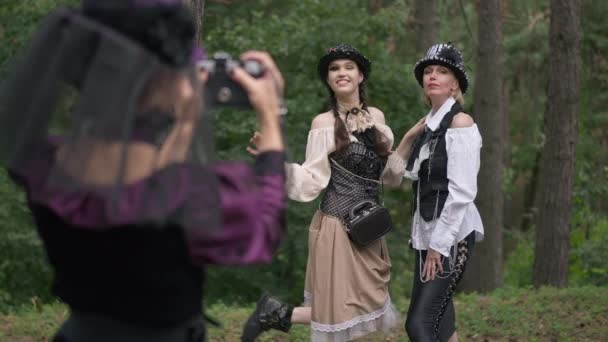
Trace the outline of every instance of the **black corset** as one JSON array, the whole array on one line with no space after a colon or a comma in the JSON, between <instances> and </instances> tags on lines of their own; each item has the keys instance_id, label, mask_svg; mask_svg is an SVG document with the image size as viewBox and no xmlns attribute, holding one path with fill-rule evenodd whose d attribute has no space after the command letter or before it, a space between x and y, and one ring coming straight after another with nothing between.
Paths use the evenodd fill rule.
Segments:
<instances>
[{"instance_id":1,"label":"black corset","mask_svg":"<svg viewBox=\"0 0 608 342\"><path fill-rule=\"evenodd\" d=\"M369 200L378 203L379 199L380 185L379 179L386 164L386 158L380 156L373 150L364 144L359 142L353 142L341 152L335 152L330 154L331 176L329 183L321 200L320 209L325 213L343 219L347 217L350 210L353 206L365 200Z\"/></svg>"}]
</instances>

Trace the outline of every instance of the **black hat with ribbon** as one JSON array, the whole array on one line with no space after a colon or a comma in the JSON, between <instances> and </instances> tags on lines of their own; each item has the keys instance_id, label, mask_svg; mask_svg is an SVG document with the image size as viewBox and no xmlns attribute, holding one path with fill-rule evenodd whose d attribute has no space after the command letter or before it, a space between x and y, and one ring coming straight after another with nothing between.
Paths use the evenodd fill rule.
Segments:
<instances>
[{"instance_id":1,"label":"black hat with ribbon","mask_svg":"<svg viewBox=\"0 0 608 342\"><path fill-rule=\"evenodd\" d=\"M367 80L371 71L371 62L355 48L346 44L340 44L336 46L329 48L324 56L320 59L317 67L319 75L322 81L326 83L329 65L332 61L340 59L346 59L354 61L364 76L364 81Z\"/></svg>"},{"instance_id":2,"label":"black hat with ribbon","mask_svg":"<svg viewBox=\"0 0 608 342\"><path fill-rule=\"evenodd\" d=\"M442 65L448 67L455 75L459 83L460 88L463 94L466 93L469 84L469 80L464 66L464 62L461 51L458 49L451 43L442 43L431 46L424 57L416 63L413 70L416 79L421 87L423 84L423 73L426 66L431 65Z\"/></svg>"}]
</instances>

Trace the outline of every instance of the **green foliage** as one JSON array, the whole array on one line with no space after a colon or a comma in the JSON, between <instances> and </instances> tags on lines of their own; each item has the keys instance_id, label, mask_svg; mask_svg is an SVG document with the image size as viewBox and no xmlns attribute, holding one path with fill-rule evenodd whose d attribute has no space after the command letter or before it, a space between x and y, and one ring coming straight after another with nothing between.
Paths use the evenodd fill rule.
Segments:
<instances>
[{"instance_id":1,"label":"green foliage","mask_svg":"<svg viewBox=\"0 0 608 342\"><path fill-rule=\"evenodd\" d=\"M420 102L420 90L412 75L412 66L425 52L411 49L417 36L408 28L413 0L385 1L377 13L370 15L369 1L267 0L256 1L234 0L229 4L207 1L204 20L204 45L209 52L223 50L236 55L248 49L269 50L287 79L286 102L289 109L286 122L289 158L297 163L303 160L307 134L312 118L324 109L327 93L316 73L316 63L327 48L341 42L353 44L371 59L373 66L368 91L368 103L382 110L398 141L409 126L429 110ZM605 105L608 99L608 61L605 53L608 49L608 26L605 22L608 2L583 0L583 69L581 75L581 115L577 154L577 173L570 262L570 281L572 285L607 285L607 269L602 261L608 258L606 213L608 209L608 113ZM543 122L547 98L549 7L548 1L510 1L504 17L504 80L506 107L509 113L511 152L505 187L512 197L524 191L544 143ZM272 264L245 268L210 267L207 286L209 301L222 306L219 312L233 308L234 303L253 302L264 289L279 294L293 302L301 301L307 251L307 229L319 201L308 203L290 202L288 215L289 233ZM5 173L0 173L0 311L7 311L38 297L43 303L49 300L50 274L21 193L10 181ZM0 0L0 76L5 72L10 60L26 42L43 16L56 6L77 4L79 0ZM386 189L385 203L391 210L397 227L388 237L393 266L391 296L400 308L407 307L412 282L413 256L407 246L411 193L405 184L401 189ZM454 41L463 50L470 76L474 82L477 49L475 1L459 3L442 1L440 5L440 41ZM219 159L248 159L245 148L256 125L255 114L250 111L223 110L215 112L216 140ZM507 231L504 240L514 246L505 263L505 281L508 286L527 288L531 284L533 256L533 231L522 233ZM487 317L502 317L485 320L467 319L469 336L499 336L504 322L517 321L516 314L496 305L491 311L483 311ZM474 310L484 310L486 301L513 304L509 299L463 297L478 303ZM475 115L472 92L467 95L467 111ZM531 338L562 337L559 326L549 334ZM517 290L507 289L506 293L524 296Z\"/></svg>"},{"instance_id":2,"label":"green foliage","mask_svg":"<svg viewBox=\"0 0 608 342\"><path fill-rule=\"evenodd\" d=\"M608 333L608 287L587 287L565 289L543 288L537 290L521 289L506 287L487 295L469 294L456 296L455 302L460 340L469 341L602 341ZM9 341L46 341L67 315L66 307L56 303L44 305L26 305L7 315L0 315L0 342L4 338ZM239 340L243 323L253 311L254 305L231 304L219 301L208 307L208 312L222 323L222 328L210 327L209 333L211 342ZM309 341L309 327L301 325L294 325L289 334L273 331L265 332L259 341ZM399 324L390 335L374 334L364 341L407 341L403 325ZM408 302L397 305L404 322Z\"/></svg>"},{"instance_id":3,"label":"green foliage","mask_svg":"<svg viewBox=\"0 0 608 342\"><path fill-rule=\"evenodd\" d=\"M0 42L0 71L4 69L5 65L28 40L33 33L40 20L53 9L63 5L73 5L78 3L78 0L2 0L0 7Z\"/></svg>"},{"instance_id":4,"label":"green foliage","mask_svg":"<svg viewBox=\"0 0 608 342\"><path fill-rule=\"evenodd\" d=\"M571 236L569 266L569 285L575 287L590 285L599 286L608 286L608 267L605 262L608 257L608 220L599 218L587 208L575 212L573 220L573 230ZM505 239L508 244L515 245L515 249L506 257L505 266L505 287L529 288L532 286L532 271L534 260L534 231L529 231L524 233L510 230L505 232Z\"/></svg>"},{"instance_id":5,"label":"green foliage","mask_svg":"<svg viewBox=\"0 0 608 342\"><path fill-rule=\"evenodd\" d=\"M30 215L25 203L24 194L8 180L8 176L4 170L0 170L0 223L0 285L0 312L4 311L10 306L25 302L34 297L39 297L45 300L50 299L49 289L50 274L39 239L37 237L31 221Z\"/></svg>"},{"instance_id":6,"label":"green foliage","mask_svg":"<svg viewBox=\"0 0 608 342\"><path fill-rule=\"evenodd\" d=\"M515 245L515 249L510 254L506 256L505 265L504 284L508 287L526 288L532 286L532 273L534 258L534 237L532 231L524 233L510 230L505 230L505 242Z\"/></svg>"},{"instance_id":7,"label":"green foliage","mask_svg":"<svg viewBox=\"0 0 608 342\"><path fill-rule=\"evenodd\" d=\"M28 341L48 341L54 334L59 326L68 316L69 311L65 305L57 302L53 302L49 304L43 304L33 301L34 302L19 307L9 314L4 315L0 315L0 341L4 341L4 337L8 341L19 341L26 336Z\"/></svg>"},{"instance_id":8,"label":"green foliage","mask_svg":"<svg viewBox=\"0 0 608 342\"><path fill-rule=\"evenodd\" d=\"M489 296L467 295L460 296L460 305L456 305L458 313L459 327L459 334L464 340L477 339L484 336L490 340L517 340L527 341L542 340L576 341L587 340L602 340L607 331L606 322L608 312L606 298L602 297L606 292L606 288L585 287L566 289L544 288L539 290L519 289L506 287L496 291Z\"/></svg>"},{"instance_id":9,"label":"green foliage","mask_svg":"<svg viewBox=\"0 0 608 342\"><path fill-rule=\"evenodd\" d=\"M584 284L589 284L601 286L608 286L608 266L606 263L608 256L608 220L605 219L594 222L591 226L581 227L575 230L572 235L572 252L570 256L570 284L574 286L580 286Z\"/></svg>"},{"instance_id":10,"label":"green foliage","mask_svg":"<svg viewBox=\"0 0 608 342\"><path fill-rule=\"evenodd\" d=\"M605 262L608 257L608 225L606 213L608 208L608 134L605 128L608 123L608 111L605 104L608 99L608 94L601 89L608 89L608 60L605 52L608 48L608 27L605 22L605 13L608 13L608 5L604 2L584 0L582 8L584 19L581 23L583 31L582 51L581 94L580 108L581 110L576 165L577 175L575 184L572 226L572 252L570 256L570 282L574 285L589 284L608 285L608 267Z\"/></svg>"},{"instance_id":11,"label":"green foliage","mask_svg":"<svg viewBox=\"0 0 608 342\"><path fill-rule=\"evenodd\" d=\"M511 193L516 191L514 182L520 177L530 177L529 173L538 162L537 156L542 149L544 143L543 122L546 98L546 87L549 67L547 62L548 50L548 35L549 23L547 2L532 1L526 2L510 2L508 15L504 18L504 40L503 47L505 56L503 60L505 73L504 86L508 94L504 107L508 112L511 139L510 164L508 171L509 181L507 188Z\"/></svg>"}]
</instances>

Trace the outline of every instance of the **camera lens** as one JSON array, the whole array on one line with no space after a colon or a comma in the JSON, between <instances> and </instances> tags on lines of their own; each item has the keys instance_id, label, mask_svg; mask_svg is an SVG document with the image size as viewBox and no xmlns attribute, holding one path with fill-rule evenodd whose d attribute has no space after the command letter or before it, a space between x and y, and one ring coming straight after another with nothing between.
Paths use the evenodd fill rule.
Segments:
<instances>
[{"instance_id":1,"label":"camera lens","mask_svg":"<svg viewBox=\"0 0 608 342\"><path fill-rule=\"evenodd\" d=\"M227 60L225 69L228 74L231 74L234 68L238 67L239 65L240 64L236 61L232 60Z\"/></svg>"},{"instance_id":2,"label":"camera lens","mask_svg":"<svg viewBox=\"0 0 608 342\"><path fill-rule=\"evenodd\" d=\"M230 88L226 87L221 87L218 92L217 97L218 102L222 103L226 103L229 102L232 97L232 91Z\"/></svg>"},{"instance_id":3,"label":"camera lens","mask_svg":"<svg viewBox=\"0 0 608 342\"><path fill-rule=\"evenodd\" d=\"M196 65L200 72L201 69L210 73L214 73L215 71L215 62L212 60L204 60L197 62Z\"/></svg>"},{"instance_id":4,"label":"camera lens","mask_svg":"<svg viewBox=\"0 0 608 342\"><path fill-rule=\"evenodd\" d=\"M247 60L249 61L244 61L243 66L243 68L253 77L257 77L255 78L262 76L263 72L262 64L258 62L253 60Z\"/></svg>"}]
</instances>

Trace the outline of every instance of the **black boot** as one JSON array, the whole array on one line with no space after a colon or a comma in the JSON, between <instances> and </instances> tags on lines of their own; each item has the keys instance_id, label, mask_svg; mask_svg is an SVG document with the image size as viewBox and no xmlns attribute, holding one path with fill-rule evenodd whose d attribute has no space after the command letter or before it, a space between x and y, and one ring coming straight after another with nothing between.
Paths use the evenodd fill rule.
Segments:
<instances>
[{"instance_id":1,"label":"black boot","mask_svg":"<svg viewBox=\"0 0 608 342\"><path fill-rule=\"evenodd\" d=\"M284 332L288 332L291 326L291 317L293 310L293 306L282 302L278 299L267 294L264 294L258 301L255 311L248 319L244 327L241 342L252 342L263 332L270 329L276 329Z\"/></svg>"}]
</instances>

